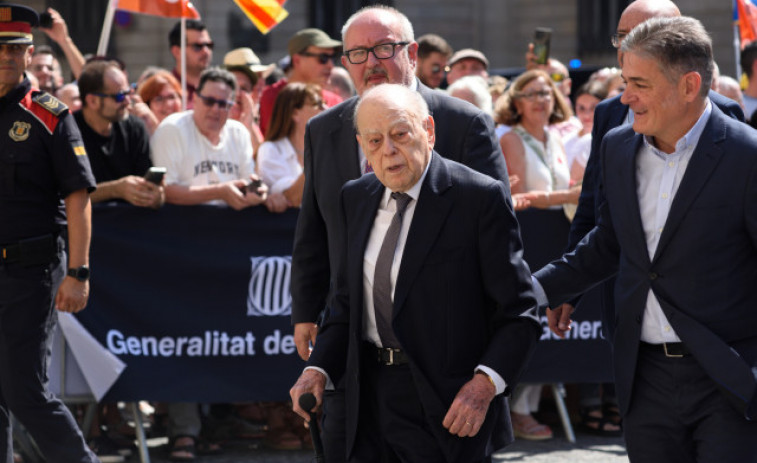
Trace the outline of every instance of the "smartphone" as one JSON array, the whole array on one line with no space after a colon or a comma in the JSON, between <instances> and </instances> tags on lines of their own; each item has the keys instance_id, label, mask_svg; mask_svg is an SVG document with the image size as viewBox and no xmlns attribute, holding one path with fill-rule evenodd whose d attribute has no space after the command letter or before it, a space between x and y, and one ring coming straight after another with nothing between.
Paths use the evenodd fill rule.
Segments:
<instances>
[{"instance_id":1,"label":"smartphone","mask_svg":"<svg viewBox=\"0 0 757 463\"><path fill-rule=\"evenodd\" d=\"M262 185L262 180L258 179L254 179L256 180L252 180L244 186L239 188L243 195L244 194L248 192L259 194L259 189Z\"/></svg>"},{"instance_id":2,"label":"smartphone","mask_svg":"<svg viewBox=\"0 0 757 463\"><path fill-rule=\"evenodd\" d=\"M552 32L552 28L541 27L535 28L533 44L534 42L534 53L536 56L536 63L544 65L548 63L550 51L550 44Z\"/></svg>"},{"instance_id":3,"label":"smartphone","mask_svg":"<svg viewBox=\"0 0 757 463\"><path fill-rule=\"evenodd\" d=\"M160 186L167 171L165 167L150 167L144 176L145 180Z\"/></svg>"},{"instance_id":4,"label":"smartphone","mask_svg":"<svg viewBox=\"0 0 757 463\"><path fill-rule=\"evenodd\" d=\"M53 23L53 19L50 13L46 11L44 11L39 13L39 26L42 28L48 29L52 28Z\"/></svg>"}]
</instances>

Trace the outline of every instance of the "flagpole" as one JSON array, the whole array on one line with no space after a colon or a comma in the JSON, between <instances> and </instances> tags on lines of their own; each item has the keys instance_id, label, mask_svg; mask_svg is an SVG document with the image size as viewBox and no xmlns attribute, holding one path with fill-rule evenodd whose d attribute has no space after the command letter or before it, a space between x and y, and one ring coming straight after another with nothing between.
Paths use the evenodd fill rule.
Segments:
<instances>
[{"instance_id":1,"label":"flagpole","mask_svg":"<svg viewBox=\"0 0 757 463\"><path fill-rule=\"evenodd\" d=\"M181 44L181 77L182 99L182 111L185 111L187 108L187 93L186 70L186 18L182 16L181 21L181 32L180 36Z\"/></svg>"},{"instance_id":2,"label":"flagpole","mask_svg":"<svg viewBox=\"0 0 757 463\"><path fill-rule=\"evenodd\" d=\"M97 56L103 56L106 54L116 8L116 2L119 0L109 0L99 41L97 51Z\"/></svg>"},{"instance_id":3,"label":"flagpole","mask_svg":"<svg viewBox=\"0 0 757 463\"><path fill-rule=\"evenodd\" d=\"M735 57L735 79L739 82L741 82L741 76L742 72L740 64L740 38L739 27L736 22L733 27L734 35L733 42Z\"/></svg>"}]
</instances>

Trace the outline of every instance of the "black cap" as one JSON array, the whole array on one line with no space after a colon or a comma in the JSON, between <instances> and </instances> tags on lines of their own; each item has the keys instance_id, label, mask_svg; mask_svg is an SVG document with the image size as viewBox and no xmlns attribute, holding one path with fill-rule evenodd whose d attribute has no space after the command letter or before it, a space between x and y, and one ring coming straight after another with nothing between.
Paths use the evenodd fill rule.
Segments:
<instances>
[{"instance_id":1,"label":"black cap","mask_svg":"<svg viewBox=\"0 0 757 463\"><path fill-rule=\"evenodd\" d=\"M11 4L0 4L0 43L33 44L31 29L33 27L37 27L39 23L39 17L36 11L26 6Z\"/></svg>"}]
</instances>

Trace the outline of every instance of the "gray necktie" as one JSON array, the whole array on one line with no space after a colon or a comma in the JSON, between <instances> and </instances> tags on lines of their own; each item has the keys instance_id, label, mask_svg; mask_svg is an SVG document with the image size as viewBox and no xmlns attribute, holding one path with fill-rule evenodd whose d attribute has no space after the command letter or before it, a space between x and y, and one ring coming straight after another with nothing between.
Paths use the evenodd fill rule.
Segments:
<instances>
[{"instance_id":1,"label":"gray necktie","mask_svg":"<svg viewBox=\"0 0 757 463\"><path fill-rule=\"evenodd\" d=\"M387 231L376 262L373 285L374 310L376 319L377 328L383 347L399 348L400 345L395 336L391 325L393 306L391 286L391 271L394 255L402 224L402 217L405 210L412 198L404 193L392 193L391 197L396 201L396 212Z\"/></svg>"}]
</instances>

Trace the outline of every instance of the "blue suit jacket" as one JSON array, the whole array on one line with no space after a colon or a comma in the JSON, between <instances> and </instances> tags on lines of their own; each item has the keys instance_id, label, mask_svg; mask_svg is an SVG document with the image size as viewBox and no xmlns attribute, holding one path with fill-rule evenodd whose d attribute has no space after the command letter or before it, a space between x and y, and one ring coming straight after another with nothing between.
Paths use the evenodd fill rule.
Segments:
<instances>
[{"instance_id":1,"label":"blue suit jacket","mask_svg":"<svg viewBox=\"0 0 757 463\"><path fill-rule=\"evenodd\" d=\"M517 223L503 183L434 154L418 199L402 257L394 295L393 328L402 348L410 358L412 377L432 431L450 462L478 461L510 442L512 434L504 395L498 395L491 404L484 424L477 437L456 438L442 427L442 421L457 392L472 377L475 366L482 364L496 370L511 387L515 384L538 339L541 329L535 317L520 316L535 304L529 270L522 258L522 247ZM385 188L371 173L346 184L340 196L346 235L333 306L328 309L309 362L326 370L333 382L344 376L347 407L347 449L351 450L354 442L359 412L363 300L363 263L365 250L379 204Z\"/></svg>"},{"instance_id":2,"label":"blue suit jacket","mask_svg":"<svg viewBox=\"0 0 757 463\"><path fill-rule=\"evenodd\" d=\"M711 377L737 402L741 411L755 419L757 381L751 367L757 372L757 294L753 287L757 279L757 130L726 116L718 107L714 107L675 196L655 256L649 257L642 225L637 193L635 159L644 139L629 126L617 127L603 138L600 151L602 169L600 186L606 198L599 207L598 223L573 252L539 270L535 275L548 297L550 306L556 306L616 273L614 361L616 389L621 411L626 412L633 397L632 387L644 309L648 292L652 288L675 331Z\"/></svg>"},{"instance_id":3,"label":"blue suit jacket","mask_svg":"<svg viewBox=\"0 0 757 463\"><path fill-rule=\"evenodd\" d=\"M599 151L603 137L611 130L625 123L629 107L620 101L622 94L601 102L595 109L590 156L587 162L582 184L582 189L577 209L571 225L566 252L572 251L577 245L595 226L598 215L598 209L604 195L599 188L601 169ZM614 315L612 280L604 285L601 297L603 326L607 337L610 341L613 335ZM709 96L713 104L721 109L726 115L743 122L744 116L742 109L736 102L710 90Z\"/></svg>"}]
</instances>

